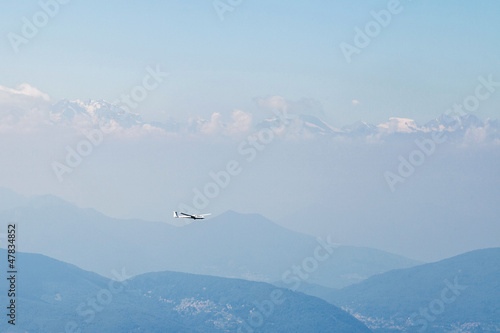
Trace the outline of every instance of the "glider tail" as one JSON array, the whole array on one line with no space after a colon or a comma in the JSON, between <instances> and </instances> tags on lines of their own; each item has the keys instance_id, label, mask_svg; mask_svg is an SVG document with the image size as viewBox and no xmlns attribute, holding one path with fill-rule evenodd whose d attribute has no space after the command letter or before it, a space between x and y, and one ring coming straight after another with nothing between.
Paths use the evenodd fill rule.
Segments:
<instances>
[{"instance_id":1,"label":"glider tail","mask_svg":"<svg viewBox=\"0 0 500 333\"><path fill-rule=\"evenodd\" d=\"M175 218L179 218L178 214L175 210L173 213L173 217Z\"/></svg>"}]
</instances>

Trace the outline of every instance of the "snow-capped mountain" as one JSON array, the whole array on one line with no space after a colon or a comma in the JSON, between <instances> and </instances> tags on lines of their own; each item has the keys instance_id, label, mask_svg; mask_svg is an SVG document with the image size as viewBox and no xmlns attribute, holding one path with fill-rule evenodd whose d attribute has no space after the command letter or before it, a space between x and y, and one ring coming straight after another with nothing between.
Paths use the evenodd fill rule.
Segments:
<instances>
[{"instance_id":1,"label":"snow-capped mountain","mask_svg":"<svg viewBox=\"0 0 500 333\"><path fill-rule=\"evenodd\" d=\"M412 133L416 132L420 130L415 120L406 118L391 117L388 122L382 123L377 125L377 127L380 131L388 133Z\"/></svg>"},{"instance_id":2,"label":"snow-capped mountain","mask_svg":"<svg viewBox=\"0 0 500 333\"><path fill-rule=\"evenodd\" d=\"M345 133L354 135L359 136L364 136L371 135L377 132L377 126L363 121L359 121L350 125L342 127L342 131Z\"/></svg>"},{"instance_id":3,"label":"snow-capped mountain","mask_svg":"<svg viewBox=\"0 0 500 333\"><path fill-rule=\"evenodd\" d=\"M302 122L305 128L306 128L311 132L324 135L324 134L335 133L339 133L343 132L339 129L333 127L322 120L314 116L308 115L299 115L298 120Z\"/></svg>"},{"instance_id":4,"label":"snow-capped mountain","mask_svg":"<svg viewBox=\"0 0 500 333\"><path fill-rule=\"evenodd\" d=\"M453 117L443 114L437 118L423 125L423 129L430 131L452 131L456 124L457 118L460 122L460 126L456 129L467 129L473 127L483 127L484 123L480 119L473 115L469 114L464 115L459 118Z\"/></svg>"},{"instance_id":5,"label":"snow-capped mountain","mask_svg":"<svg viewBox=\"0 0 500 333\"><path fill-rule=\"evenodd\" d=\"M288 137L305 137L309 138L334 136L359 138L375 135L383 137L395 134L401 135L408 134L436 132L456 132L460 136L483 128L487 138L500 138L500 121L489 119L482 121L474 115L467 114L459 117L454 117L444 114L420 126L414 119L395 117L390 117L388 121L377 124L371 124L363 121L359 121L340 129L315 116L302 114L298 115L288 115L282 119L278 116L266 119L258 123L252 123L252 115L241 111L235 111L230 120L225 120L221 113L213 113L209 119L199 118L191 118L184 122L178 122L172 119L166 122L146 122L140 116L114 104L101 100L76 101L63 100L50 107L50 122L55 125L92 126L107 126L113 128L126 128L145 127L167 133L185 133L206 135L221 134L227 135L240 134L249 134L262 129L271 129L279 135L284 135Z\"/></svg>"},{"instance_id":6,"label":"snow-capped mountain","mask_svg":"<svg viewBox=\"0 0 500 333\"><path fill-rule=\"evenodd\" d=\"M111 125L114 123L122 127L127 128L143 124L141 117L137 114L128 111L118 106L102 100L101 101L91 100L85 102L80 100L73 101L63 100L53 105L50 111L50 118L53 123L60 124L79 123L81 122L96 125Z\"/></svg>"},{"instance_id":7,"label":"snow-capped mountain","mask_svg":"<svg viewBox=\"0 0 500 333\"><path fill-rule=\"evenodd\" d=\"M388 121L377 124L372 124L362 121L356 122L338 129L318 118L310 115L299 115L288 121L286 126L287 130L300 134L308 133L314 135L336 135L358 137L376 134L384 135L399 134L426 133L435 131L439 132L444 131L465 131L469 129L480 128L487 126L491 128L500 128L500 123L495 120L488 120L484 122L475 116L468 114L457 118L449 116L443 114L439 117L423 125L419 125L415 120L407 118L391 117ZM282 123L278 117L267 119L256 126L257 129L266 128L278 128L282 126Z\"/></svg>"},{"instance_id":8,"label":"snow-capped mountain","mask_svg":"<svg viewBox=\"0 0 500 333\"><path fill-rule=\"evenodd\" d=\"M305 115L301 114L296 116L289 116L285 119L281 119L277 117L267 119L263 121L256 125L256 129L271 128L269 129L278 128L282 128L284 124L288 131L292 131L298 134L327 135L337 134L342 133L342 130L336 128L330 125L324 121L314 116L310 115Z\"/></svg>"}]
</instances>

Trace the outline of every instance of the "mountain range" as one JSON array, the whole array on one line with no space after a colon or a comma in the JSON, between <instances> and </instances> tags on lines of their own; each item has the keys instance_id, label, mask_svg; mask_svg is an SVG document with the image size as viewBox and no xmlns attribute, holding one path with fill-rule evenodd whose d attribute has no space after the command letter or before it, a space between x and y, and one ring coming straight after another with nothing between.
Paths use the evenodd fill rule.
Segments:
<instances>
[{"instance_id":1,"label":"mountain range","mask_svg":"<svg viewBox=\"0 0 500 333\"><path fill-rule=\"evenodd\" d=\"M470 252L437 262L416 266L411 268L395 270L373 276L359 283L336 291L324 292L319 296L348 311L376 332L498 332L500 328L500 248L490 248Z\"/></svg>"},{"instance_id":2,"label":"mountain range","mask_svg":"<svg viewBox=\"0 0 500 333\"><path fill-rule=\"evenodd\" d=\"M313 115L292 115L285 117L287 120L286 133L301 135L354 137L380 135L421 133L438 132L459 132L464 133L470 129L482 128L488 130L488 135L498 138L500 137L500 124L497 120L487 119L483 121L474 115L465 113L458 116L444 114L424 124L418 124L412 119L392 117L387 121L379 124L371 124L360 121L350 125L337 128ZM79 100L63 100L54 104L50 110L50 120L52 124L57 124L85 126L110 126L117 125L123 128L141 127L145 126L159 129L169 133L185 132L190 133L203 131L207 124L211 127L218 126L222 128L231 126L231 123L224 123L217 117L210 119L192 119L185 124L172 120L165 122L145 122L140 115L103 100L98 101L94 100L83 101ZM281 117L275 116L255 124L256 129L279 127ZM455 126L457 120L459 124Z\"/></svg>"},{"instance_id":3,"label":"mountain range","mask_svg":"<svg viewBox=\"0 0 500 333\"><path fill-rule=\"evenodd\" d=\"M16 326L9 325L6 320L0 321L0 329L6 333L23 332L238 332L371 332L391 333L402 332L452 332L463 333L498 332L500 325L500 247L473 251L434 263L425 264L375 275L362 282L337 290L316 286L317 298L270 285L266 283L166 271L149 273L131 277L127 269L113 270L113 280L40 254L16 253ZM0 284L3 291L13 287L8 279L3 279ZM8 304L10 299L5 292L0 297L3 304ZM0 248L0 256L6 257L6 250Z\"/></svg>"},{"instance_id":4,"label":"mountain range","mask_svg":"<svg viewBox=\"0 0 500 333\"><path fill-rule=\"evenodd\" d=\"M20 332L42 333L53 332L104 332L108 333L137 332L317 332L371 332L363 324L344 311L320 299L283 289L264 283L172 272L151 273L129 278L126 271L115 272L119 280L111 280L69 264L36 254L16 253L17 267L15 304L16 308L15 326L7 323L4 317L0 322L0 330L7 333ZM1 290L8 290L10 282L2 278ZM5 292L0 297L2 304L8 304L10 300ZM4 259L7 253L2 249L0 254Z\"/></svg>"},{"instance_id":5,"label":"mountain range","mask_svg":"<svg viewBox=\"0 0 500 333\"><path fill-rule=\"evenodd\" d=\"M21 251L43 254L66 262L70 262L86 270L92 271L111 278L111 270L125 268L133 275L166 270L270 282L284 281L287 287L299 286L302 282L312 283L331 288L340 288L363 280L372 275L394 269L414 266L420 262L382 251L369 248L336 245L330 236L317 238L288 230L257 214L241 214L230 211L209 219L192 223L180 228L164 223L130 219L122 220L108 217L92 209L83 209L56 197L48 195L24 198L4 188L0 193L0 201L4 204L0 217L4 221L19 221L19 247Z\"/></svg>"}]
</instances>

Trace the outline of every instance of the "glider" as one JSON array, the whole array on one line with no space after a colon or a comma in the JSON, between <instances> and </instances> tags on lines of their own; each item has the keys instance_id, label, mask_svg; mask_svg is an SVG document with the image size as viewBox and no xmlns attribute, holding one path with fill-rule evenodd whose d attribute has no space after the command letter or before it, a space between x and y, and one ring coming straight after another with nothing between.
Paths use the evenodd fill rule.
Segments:
<instances>
[{"instance_id":1,"label":"glider","mask_svg":"<svg viewBox=\"0 0 500 333\"><path fill-rule=\"evenodd\" d=\"M208 213L210 214L193 215L180 212L173 211L173 216L176 218L184 218L199 219L203 219L206 218L204 217L212 214Z\"/></svg>"}]
</instances>

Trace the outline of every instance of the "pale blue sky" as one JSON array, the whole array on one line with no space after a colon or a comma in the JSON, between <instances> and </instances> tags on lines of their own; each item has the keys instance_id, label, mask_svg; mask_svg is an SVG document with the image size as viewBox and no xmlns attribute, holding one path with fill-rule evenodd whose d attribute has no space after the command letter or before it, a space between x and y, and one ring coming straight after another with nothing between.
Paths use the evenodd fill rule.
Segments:
<instances>
[{"instance_id":1,"label":"pale blue sky","mask_svg":"<svg viewBox=\"0 0 500 333\"><path fill-rule=\"evenodd\" d=\"M391 116L412 118L425 123L475 92L480 75L500 82L499 1L455 1L401 0L402 11L348 64L338 45L353 42L356 27L364 28L373 19L370 12L387 9L388 1L307 1L245 0L221 21L210 1L70 1L16 54L7 39L10 32L21 34L23 16L32 19L41 9L38 1L0 0L0 92L1 120L6 124L0 145L6 163L0 165L1 185L27 195L52 193L83 207L93 207L111 216L172 222L172 212L181 203L193 203L194 192L212 181L209 173L223 169L230 160L241 162L243 170L202 212L217 214L230 209L241 212L260 213L289 228L315 235L335 234L339 243L378 248L424 260L442 258L484 246L498 246L497 202L500 180L498 176L498 140L483 128L466 132L461 139L443 144L393 194L383 175L398 169L400 156L408 157L417 148L414 140L422 134L385 136L360 142L334 138L294 140L275 139L250 164L239 151L240 137L203 136L191 141L183 131L180 136L128 135L109 136L60 184L52 169L53 161L65 161L68 146L75 147L83 140L82 127L44 127L42 112L27 110L9 115L12 100L31 106L26 96L12 89L24 82L50 95L54 103L61 99L103 99L112 101L142 82L147 68L159 66L171 75L135 109L147 121L174 118L183 122L194 115L210 119L210 114L219 111L227 120L236 108L256 117L265 115L255 102L255 97L282 96L303 111L316 114L338 127L361 120L379 124ZM498 118L500 87L474 113L481 118ZM308 102L314 110L304 110Z\"/></svg>"},{"instance_id":2,"label":"pale blue sky","mask_svg":"<svg viewBox=\"0 0 500 333\"><path fill-rule=\"evenodd\" d=\"M498 41L500 6L499 1L401 1L402 12L393 16L391 22L348 65L339 47L340 42L353 43L355 26L362 28L372 19L370 12L387 8L388 1L244 1L220 20L210 1L73 1L61 6L59 13L25 45L20 45L20 53L14 53L7 37L9 31L20 34L24 16L30 19L41 9L38 1L3 1L3 9L0 14L0 75L0 85L11 87L26 82L49 94L54 99L101 99L112 100L142 81L147 66L161 65L171 76L135 110L150 120L163 120L172 117L182 120L191 115L206 116L214 112L229 114L234 108L257 113L257 107L252 99L259 96L280 95L292 101L309 97L322 104L326 120L340 126L359 120L378 122L392 116L409 117L423 122L442 113L452 104L460 101L475 90L478 76L491 74L500 81L500 45ZM477 116L494 118L500 104L500 93L482 104ZM361 103L355 107L351 104L354 99Z\"/></svg>"}]
</instances>

